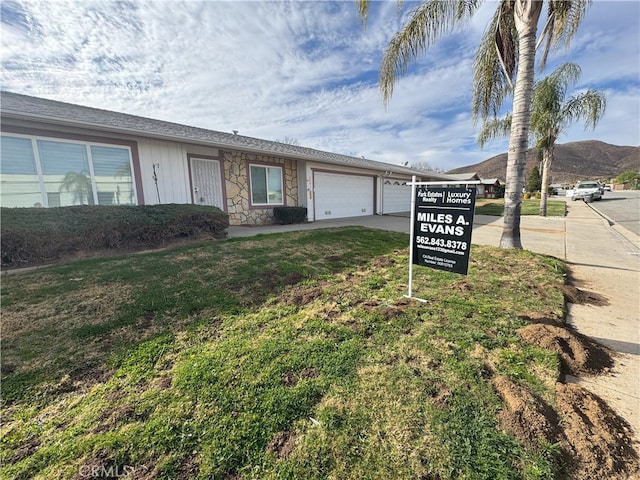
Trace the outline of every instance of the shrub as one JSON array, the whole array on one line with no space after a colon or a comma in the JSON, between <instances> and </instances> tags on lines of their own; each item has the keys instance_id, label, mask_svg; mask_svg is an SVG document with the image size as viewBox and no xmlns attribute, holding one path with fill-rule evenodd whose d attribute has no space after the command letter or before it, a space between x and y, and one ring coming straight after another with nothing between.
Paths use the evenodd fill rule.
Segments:
<instances>
[{"instance_id":1,"label":"shrub","mask_svg":"<svg viewBox=\"0 0 640 480\"><path fill-rule=\"evenodd\" d=\"M307 213L307 208L303 207L276 207L273 209L274 217L276 222L282 225L287 224L299 223L303 223L306 219Z\"/></svg>"},{"instance_id":2,"label":"shrub","mask_svg":"<svg viewBox=\"0 0 640 480\"><path fill-rule=\"evenodd\" d=\"M102 251L135 250L158 247L179 239L205 237L224 238L229 224L227 215L215 207L188 205L169 204L149 206L80 206L49 208L0 208L2 218L1 233L2 266L16 267L49 262L80 253L98 253Z\"/></svg>"}]
</instances>

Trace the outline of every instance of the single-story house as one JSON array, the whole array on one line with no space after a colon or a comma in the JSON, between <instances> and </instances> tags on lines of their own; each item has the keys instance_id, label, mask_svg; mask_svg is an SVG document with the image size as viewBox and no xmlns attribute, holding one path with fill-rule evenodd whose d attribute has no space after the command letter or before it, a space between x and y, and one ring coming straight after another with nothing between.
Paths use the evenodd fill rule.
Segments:
<instances>
[{"instance_id":1,"label":"single-story house","mask_svg":"<svg viewBox=\"0 0 640 480\"><path fill-rule=\"evenodd\" d=\"M410 186L406 186L414 174L422 181L440 181L450 179L447 175L421 171L401 166L230 133L215 131L8 92L0 92L1 122L0 205L6 207L49 207L79 204L139 205L143 204L190 203L216 206L228 214L231 225L257 225L273 223L273 208L277 206L306 206L309 221L410 211Z\"/></svg>"},{"instance_id":2,"label":"single-story house","mask_svg":"<svg viewBox=\"0 0 640 480\"><path fill-rule=\"evenodd\" d=\"M474 173L446 174L450 177L461 182L470 181L478 181L481 183L468 185L468 187L475 187L477 191L477 198L497 198L502 193L501 184L498 178L483 179L477 173L473 172Z\"/></svg>"}]
</instances>

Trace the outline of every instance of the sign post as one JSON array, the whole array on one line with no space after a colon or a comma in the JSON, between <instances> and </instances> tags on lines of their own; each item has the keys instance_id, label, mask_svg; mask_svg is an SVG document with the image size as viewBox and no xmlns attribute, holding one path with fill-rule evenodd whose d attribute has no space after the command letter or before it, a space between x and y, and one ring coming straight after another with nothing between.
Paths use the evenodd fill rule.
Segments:
<instances>
[{"instance_id":1,"label":"sign post","mask_svg":"<svg viewBox=\"0 0 640 480\"><path fill-rule=\"evenodd\" d=\"M413 264L466 275L468 270L475 205L476 189L467 187L457 188L444 187L457 182L425 182L417 183L413 176L411 209L409 284L407 297L422 300L412 296ZM463 182L467 185L480 182Z\"/></svg>"}]
</instances>

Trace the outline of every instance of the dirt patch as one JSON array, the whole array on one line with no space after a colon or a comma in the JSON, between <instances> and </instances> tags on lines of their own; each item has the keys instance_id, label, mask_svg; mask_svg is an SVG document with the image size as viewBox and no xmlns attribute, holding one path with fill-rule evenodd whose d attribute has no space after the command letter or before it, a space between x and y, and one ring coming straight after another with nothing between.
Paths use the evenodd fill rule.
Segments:
<instances>
[{"instance_id":1,"label":"dirt patch","mask_svg":"<svg viewBox=\"0 0 640 480\"><path fill-rule=\"evenodd\" d=\"M37 437L33 437L22 444L18 447L13 455L8 459L8 464L13 464L19 462L35 453L40 446L41 442Z\"/></svg>"},{"instance_id":2,"label":"dirt patch","mask_svg":"<svg viewBox=\"0 0 640 480\"><path fill-rule=\"evenodd\" d=\"M511 434L522 444L535 450L544 442L554 443L560 435L559 422L558 416L551 406L541 398L510 380L503 375L492 378L492 384L498 394L503 400L506 407L499 413L498 417L501 428Z\"/></svg>"},{"instance_id":3,"label":"dirt patch","mask_svg":"<svg viewBox=\"0 0 640 480\"><path fill-rule=\"evenodd\" d=\"M432 403L435 407L443 409L448 408L450 399L452 395L451 391L448 387L444 386L440 386L432 397Z\"/></svg>"},{"instance_id":4,"label":"dirt patch","mask_svg":"<svg viewBox=\"0 0 640 480\"><path fill-rule=\"evenodd\" d=\"M122 390L113 390L109 392L108 392L104 395L104 399L109 402L114 403L119 400L125 397L127 393Z\"/></svg>"},{"instance_id":5,"label":"dirt patch","mask_svg":"<svg viewBox=\"0 0 640 480\"><path fill-rule=\"evenodd\" d=\"M465 293L472 291L472 287L466 280L462 280L464 281L457 282L451 285L451 290L456 292Z\"/></svg>"},{"instance_id":6,"label":"dirt patch","mask_svg":"<svg viewBox=\"0 0 640 480\"><path fill-rule=\"evenodd\" d=\"M161 390L165 390L170 388L172 384L172 380L171 377L161 377L157 379L156 379L155 383Z\"/></svg>"},{"instance_id":7,"label":"dirt patch","mask_svg":"<svg viewBox=\"0 0 640 480\"><path fill-rule=\"evenodd\" d=\"M178 475L178 479L183 480L191 479L197 477L199 473L200 468L195 456L190 456L181 464L179 470Z\"/></svg>"},{"instance_id":8,"label":"dirt patch","mask_svg":"<svg viewBox=\"0 0 640 480\"><path fill-rule=\"evenodd\" d=\"M308 367L303 370L300 374L300 379L305 379L318 377L320 374L319 370L314 367Z\"/></svg>"},{"instance_id":9,"label":"dirt patch","mask_svg":"<svg viewBox=\"0 0 640 480\"><path fill-rule=\"evenodd\" d=\"M382 317L387 320L392 320L398 317L404 313L403 307L407 305L407 303L403 301L399 302L395 305L391 305L386 303L382 304L374 300L358 300L354 302L354 306L358 306L368 313L374 313Z\"/></svg>"},{"instance_id":10,"label":"dirt patch","mask_svg":"<svg viewBox=\"0 0 640 480\"><path fill-rule=\"evenodd\" d=\"M302 274L294 272L290 272L284 276L284 281L285 285L294 285L299 283L305 278Z\"/></svg>"},{"instance_id":11,"label":"dirt patch","mask_svg":"<svg viewBox=\"0 0 640 480\"><path fill-rule=\"evenodd\" d=\"M556 383L555 387L556 397L556 409L538 396L504 376L496 376L491 383L504 402L504 408L498 415L500 427L527 447L537 450L544 443L560 443L561 453L558 466L562 469L562 478L573 480L600 479L635 479L640 472L640 465L637 454L633 448L630 426L620 417L613 412L602 399L577 385Z\"/></svg>"},{"instance_id":12,"label":"dirt patch","mask_svg":"<svg viewBox=\"0 0 640 480\"><path fill-rule=\"evenodd\" d=\"M531 312L527 314L519 315L517 317L529 323L536 324L538 323L543 324L561 326L565 324L562 318L552 312L546 312L542 313L536 312Z\"/></svg>"},{"instance_id":13,"label":"dirt patch","mask_svg":"<svg viewBox=\"0 0 640 480\"><path fill-rule=\"evenodd\" d=\"M288 371L288 372L283 373L281 376L281 384L286 387L291 387L295 386L298 382L299 381L299 377L293 372Z\"/></svg>"},{"instance_id":14,"label":"dirt patch","mask_svg":"<svg viewBox=\"0 0 640 480\"><path fill-rule=\"evenodd\" d=\"M569 373L574 375L603 373L613 366L613 360L608 350L595 342L588 337L564 327L539 323L524 327L518 330L519 335L528 343L558 353L563 373Z\"/></svg>"},{"instance_id":15,"label":"dirt patch","mask_svg":"<svg viewBox=\"0 0 640 480\"><path fill-rule=\"evenodd\" d=\"M129 404L121 405L122 406L105 409L97 418L98 425L92 430L92 433L102 433L113 429L117 425L128 419L135 417L135 413L133 405Z\"/></svg>"},{"instance_id":16,"label":"dirt patch","mask_svg":"<svg viewBox=\"0 0 640 480\"><path fill-rule=\"evenodd\" d=\"M309 367L302 370L299 375L290 371L286 372L281 375L281 384L286 387L294 387L301 380L318 377L321 373L314 367Z\"/></svg>"},{"instance_id":17,"label":"dirt patch","mask_svg":"<svg viewBox=\"0 0 640 480\"><path fill-rule=\"evenodd\" d=\"M12 363L4 362L0 365L0 373L3 375L7 375L13 373L16 369L16 365Z\"/></svg>"},{"instance_id":18,"label":"dirt patch","mask_svg":"<svg viewBox=\"0 0 640 480\"><path fill-rule=\"evenodd\" d=\"M578 304L582 305L587 304L598 306L604 306L609 305L608 299L597 293L583 290L571 285L562 285L561 290L567 303Z\"/></svg>"},{"instance_id":19,"label":"dirt patch","mask_svg":"<svg viewBox=\"0 0 640 480\"><path fill-rule=\"evenodd\" d=\"M297 437L295 434L289 431L282 431L277 433L276 433L272 439L267 446L266 449L267 452L274 452L280 458L285 458L292 453L295 447L295 444Z\"/></svg>"},{"instance_id":20,"label":"dirt patch","mask_svg":"<svg viewBox=\"0 0 640 480\"><path fill-rule=\"evenodd\" d=\"M387 268L393 266L397 263L396 260L390 257L386 256L382 256L376 258L373 263L374 268L375 267L382 268Z\"/></svg>"},{"instance_id":21,"label":"dirt patch","mask_svg":"<svg viewBox=\"0 0 640 480\"><path fill-rule=\"evenodd\" d=\"M630 428L627 422L616 414L601 398L577 385L557 383L556 388L556 405L562 417L565 437L561 443L570 453L571 461L569 465L570 478L579 479L623 479L638 478L640 471L638 456L632 446Z\"/></svg>"},{"instance_id":22,"label":"dirt patch","mask_svg":"<svg viewBox=\"0 0 640 480\"><path fill-rule=\"evenodd\" d=\"M133 473L134 469L125 461L117 461L112 458L110 453L103 451L96 453L89 458L83 461L81 467L78 471L71 479L74 480L81 480L89 478L118 478Z\"/></svg>"},{"instance_id":23,"label":"dirt patch","mask_svg":"<svg viewBox=\"0 0 640 480\"><path fill-rule=\"evenodd\" d=\"M287 304L298 306L303 306L308 304L321 297L323 293L323 288L320 286L300 286L288 289L282 294L282 301Z\"/></svg>"}]
</instances>

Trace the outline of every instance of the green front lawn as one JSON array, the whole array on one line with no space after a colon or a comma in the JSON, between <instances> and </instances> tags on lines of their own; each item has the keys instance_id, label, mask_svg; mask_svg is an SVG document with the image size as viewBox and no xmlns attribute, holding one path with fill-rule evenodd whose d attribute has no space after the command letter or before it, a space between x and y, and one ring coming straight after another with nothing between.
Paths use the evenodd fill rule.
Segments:
<instances>
[{"instance_id":1,"label":"green front lawn","mask_svg":"<svg viewBox=\"0 0 640 480\"><path fill-rule=\"evenodd\" d=\"M401 479L422 478L441 479L554 478L563 471L559 446L550 443L526 444L500 426L499 414L505 405L491 380L504 377L552 405L559 368L557 355L525 343L515 331L535 318L561 319L564 312L564 264L530 252L473 246L468 277L417 267L414 272L414 294L428 302L407 299L408 235L360 228L343 228L258 236L148 254L77 262L2 278L3 327L2 366L3 423L1 444L2 478L43 479L98 477L237 479Z\"/></svg>"},{"instance_id":2,"label":"green front lawn","mask_svg":"<svg viewBox=\"0 0 640 480\"><path fill-rule=\"evenodd\" d=\"M504 199L478 199L476 203L475 213L482 215L502 216L504 213ZM547 205L547 216L557 216L564 217L566 214L566 202L557 200L548 200ZM540 199L523 199L522 204L521 215L539 215Z\"/></svg>"}]
</instances>

